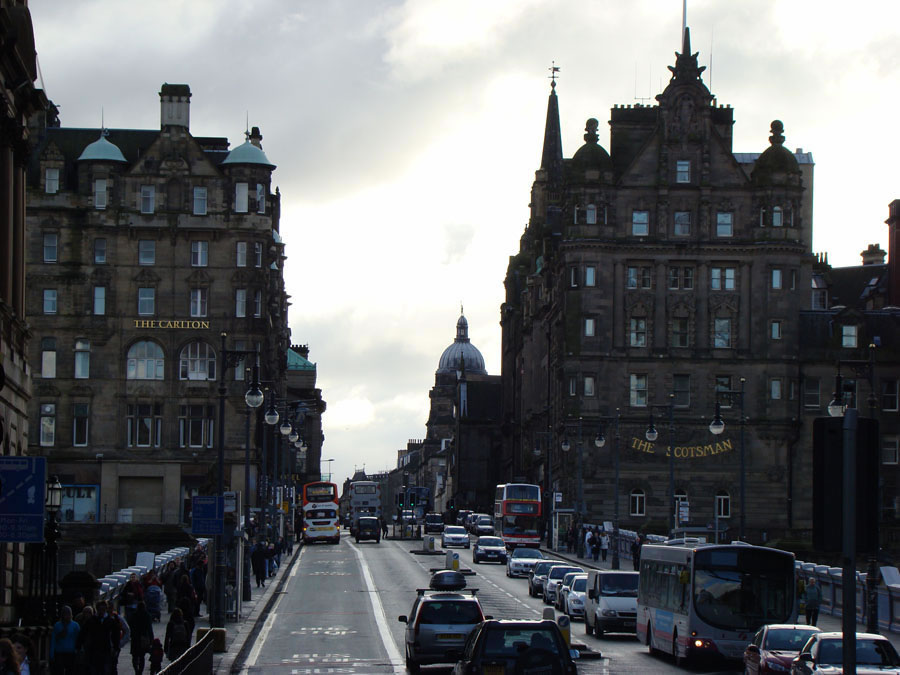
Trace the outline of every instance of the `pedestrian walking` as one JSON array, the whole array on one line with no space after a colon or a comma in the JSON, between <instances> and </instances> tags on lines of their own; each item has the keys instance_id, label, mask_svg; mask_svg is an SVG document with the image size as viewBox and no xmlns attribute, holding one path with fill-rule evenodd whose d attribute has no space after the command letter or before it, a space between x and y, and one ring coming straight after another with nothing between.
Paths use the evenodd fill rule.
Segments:
<instances>
[{"instance_id":1,"label":"pedestrian walking","mask_svg":"<svg viewBox=\"0 0 900 675\"><path fill-rule=\"evenodd\" d=\"M76 643L80 628L79 624L73 620L72 611L70 605L63 605L60 612L60 619L54 625L51 638L50 653L51 668L54 675L76 675Z\"/></svg>"},{"instance_id":2,"label":"pedestrian walking","mask_svg":"<svg viewBox=\"0 0 900 675\"><path fill-rule=\"evenodd\" d=\"M161 671L163 658L165 654L163 645L159 638L154 638L151 647L149 659L150 669L150 675L156 675Z\"/></svg>"},{"instance_id":3,"label":"pedestrian walking","mask_svg":"<svg viewBox=\"0 0 900 675\"><path fill-rule=\"evenodd\" d=\"M631 551L634 571L639 571L640 567L640 562L641 548L643 544L643 540L642 535L637 535L631 546Z\"/></svg>"},{"instance_id":4,"label":"pedestrian walking","mask_svg":"<svg viewBox=\"0 0 900 675\"><path fill-rule=\"evenodd\" d=\"M84 618L81 630L76 641L76 649L83 649L83 657L88 673L106 674L113 671L115 663L114 658L118 653L121 630L120 623L108 613L108 603L104 600L99 600L96 604L96 612L87 605L81 614Z\"/></svg>"},{"instance_id":5,"label":"pedestrian walking","mask_svg":"<svg viewBox=\"0 0 900 675\"><path fill-rule=\"evenodd\" d=\"M16 653L11 641L7 637L0 640L0 675L20 675L19 665Z\"/></svg>"},{"instance_id":6,"label":"pedestrian walking","mask_svg":"<svg viewBox=\"0 0 900 675\"><path fill-rule=\"evenodd\" d=\"M145 665L145 657L150 651L154 637L153 630L153 619L144 602L139 601L130 621L131 635L131 646L130 651L135 675L139 675L143 673Z\"/></svg>"},{"instance_id":7,"label":"pedestrian walking","mask_svg":"<svg viewBox=\"0 0 900 675\"><path fill-rule=\"evenodd\" d=\"M589 559L591 556L591 547L590 540L592 533L590 526L585 526L583 538L584 542L584 557Z\"/></svg>"},{"instance_id":8,"label":"pedestrian walking","mask_svg":"<svg viewBox=\"0 0 900 675\"><path fill-rule=\"evenodd\" d=\"M161 576L163 584L163 589L167 602L167 608L170 613L176 608L177 595L177 586L179 578L177 574L177 566L175 561L169 561Z\"/></svg>"},{"instance_id":9,"label":"pedestrian walking","mask_svg":"<svg viewBox=\"0 0 900 675\"><path fill-rule=\"evenodd\" d=\"M126 621L130 624L132 615L137 607L137 602L144 600L144 591L143 586L139 580L136 573L131 573L129 579L124 586L119 596L119 612L124 614Z\"/></svg>"},{"instance_id":10,"label":"pedestrian walking","mask_svg":"<svg viewBox=\"0 0 900 675\"><path fill-rule=\"evenodd\" d=\"M815 577L809 577L804 594L806 619L807 624L813 626L817 625L820 604L822 595L821 590L816 581Z\"/></svg>"},{"instance_id":11,"label":"pedestrian walking","mask_svg":"<svg viewBox=\"0 0 900 675\"><path fill-rule=\"evenodd\" d=\"M164 650L169 660L173 661L186 651L190 643L189 633L185 622L185 618L180 608L176 608L172 613L168 624L167 625L164 643Z\"/></svg>"},{"instance_id":12,"label":"pedestrian walking","mask_svg":"<svg viewBox=\"0 0 900 675\"><path fill-rule=\"evenodd\" d=\"M267 550L263 542L258 540L251 551L251 565L253 573L255 577L257 588L265 587L265 580L267 576L266 569L266 560Z\"/></svg>"},{"instance_id":13,"label":"pedestrian walking","mask_svg":"<svg viewBox=\"0 0 900 675\"><path fill-rule=\"evenodd\" d=\"M610 542L609 537L604 529L600 537L600 550L602 561L606 563Z\"/></svg>"},{"instance_id":14,"label":"pedestrian walking","mask_svg":"<svg viewBox=\"0 0 900 675\"><path fill-rule=\"evenodd\" d=\"M11 639L19 664L19 671L21 675L31 675L30 665L33 659L33 648L31 640L23 634L15 634ZM37 669L41 666L36 666L35 675L37 675Z\"/></svg>"}]
</instances>

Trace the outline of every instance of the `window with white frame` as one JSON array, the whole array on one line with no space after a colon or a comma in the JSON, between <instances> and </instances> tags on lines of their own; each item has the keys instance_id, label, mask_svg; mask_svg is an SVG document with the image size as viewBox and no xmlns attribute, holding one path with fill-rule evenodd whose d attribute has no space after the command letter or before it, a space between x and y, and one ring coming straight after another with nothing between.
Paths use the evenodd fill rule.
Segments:
<instances>
[{"instance_id":1,"label":"window with white frame","mask_svg":"<svg viewBox=\"0 0 900 675\"><path fill-rule=\"evenodd\" d=\"M729 212L718 212L716 218L716 235L720 237L733 237L733 214Z\"/></svg>"},{"instance_id":2,"label":"window with white frame","mask_svg":"<svg viewBox=\"0 0 900 675\"><path fill-rule=\"evenodd\" d=\"M636 236L647 236L649 233L649 211L641 210L635 210L632 215L632 234Z\"/></svg>"},{"instance_id":3,"label":"window with white frame","mask_svg":"<svg viewBox=\"0 0 900 675\"><path fill-rule=\"evenodd\" d=\"M735 290L736 284L736 269L733 267L711 267L711 290L722 290L731 291Z\"/></svg>"},{"instance_id":4,"label":"window with white frame","mask_svg":"<svg viewBox=\"0 0 900 675\"><path fill-rule=\"evenodd\" d=\"M858 325L851 325L845 324L841 326L842 334L842 341L841 346L844 348L856 348L858 345Z\"/></svg>"},{"instance_id":5,"label":"window with white frame","mask_svg":"<svg viewBox=\"0 0 900 675\"><path fill-rule=\"evenodd\" d=\"M195 318L206 317L208 313L208 288L192 288L190 292L190 316Z\"/></svg>"},{"instance_id":6,"label":"window with white frame","mask_svg":"<svg viewBox=\"0 0 900 675\"><path fill-rule=\"evenodd\" d=\"M156 240L139 240L138 244L139 254L139 265L148 266L155 265L156 244Z\"/></svg>"},{"instance_id":7,"label":"window with white frame","mask_svg":"<svg viewBox=\"0 0 900 675\"><path fill-rule=\"evenodd\" d=\"M208 267L208 259L209 241L191 241L191 265L194 267Z\"/></svg>"},{"instance_id":8,"label":"window with white frame","mask_svg":"<svg viewBox=\"0 0 900 675\"><path fill-rule=\"evenodd\" d=\"M770 336L772 340L781 340L783 337L783 324L782 320L772 320L770 323Z\"/></svg>"},{"instance_id":9,"label":"window with white frame","mask_svg":"<svg viewBox=\"0 0 900 675\"><path fill-rule=\"evenodd\" d=\"M586 224L591 225L597 224L597 208L595 204L588 204L586 208Z\"/></svg>"},{"instance_id":10,"label":"window with white frame","mask_svg":"<svg viewBox=\"0 0 900 675\"><path fill-rule=\"evenodd\" d=\"M584 321L584 333L585 337L591 337L595 336L596 327L595 324L595 319L591 318L586 318Z\"/></svg>"},{"instance_id":11,"label":"window with white frame","mask_svg":"<svg viewBox=\"0 0 900 675\"><path fill-rule=\"evenodd\" d=\"M646 318L640 317L632 317L629 322L629 344L633 347L646 347L647 342L646 337L647 331Z\"/></svg>"},{"instance_id":12,"label":"window with white frame","mask_svg":"<svg viewBox=\"0 0 900 675\"><path fill-rule=\"evenodd\" d=\"M596 268L592 266L586 266L585 269L585 287L594 287L596 284Z\"/></svg>"},{"instance_id":13,"label":"window with white frame","mask_svg":"<svg viewBox=\"0 0 900 675\"><path fill-rule=\"evenodd\" d=\"M95 286L93 289L93 315L105 315L106 293L106 286Z\"/></svg>"},{"instance_id":14,"label":"window with white frame","mask_svg":"<svg viewBox=\"0 0 900 675\"><path fill-rule=\"evenodd\" d=\"M140 210L142 214L152 214L155 210L155 186L151 185L141 185L140 202Z\"/></svg>"},{"instance_id":15,"label":"window with white frame","mask_svg":"<svg viewBox=\"0 0 900 675\"><path fill-rule=\"evenodd\" d=\"M50 194L56 194L59 189L59 168L45 168L45 193Z\"/></svg>"},{"instance_id":16,"label":"window with white frame","mask_svg":"<svg viewBox=\"0 0 900 675\"><path fill-rule=\"evenodd\" d=\"M244 241L237 241L236 244L236 267L247 267L247 246L248 242Z\"/></svg>"},{"instance_id":17,"label":"window with white frame","mask_svg":"<svg viewBox=\"0 0 900 675\"><path fill-rule=\"evenodd\" d=\"M900 463L900 441L900 437L893 435L885 435L882 439L882 464L896 464Z\"/></svg>"},{"instance_id":18,"label":"window with white frame","mask_svg":"<svg viewBox=\"0 0 900 675\"><path fill-rule=\"evenodd\" d=\"M783 270L780 268L773 268L771 271L771 289L783 289Z\"/></svg>"},{"instance_id":19,"label":"window with white frame","mask_svg":"<svg viewBox=\"0 0 900 675\"><path fill-rule=\"evenodd\" d=\"M127 405L127 447L160 447L162 435L162 404L158 402L151 403L135 403Z\"/></svg>"},{"instance_id":20,"label":"window with white frame","mask_svg":"<svg viewBox=\"0 0 900 675\"><path fill-rule=\"evenodd\" d=\"M898 411L898 379L885 379L881 381L881 407L883 411Z\"/></svg>"},{"instance_id":21,"label":"window with white frame","mask_svg":"<svg viewBox=\"0 0 900 675\"><path fill-rule=\"evenodd\" d=\"M803 401L804 407L811 408L818 408L820 405L820 379L816 377L807 376L803 378Z\"/></svg>"},{"instance_id":22,"label":"window with white frame","mask_svg":"<svg viewBox=\"0 0 900 675\"><path fill-rule=\"evenodd\" d=\"M722 348L727 349L732 347L732 318L714 318L713 343L714 348Z\"/></svg>"},{"instance_id":23,"label":"window with white frame","mask_svg":"<svg viewBox=\"0 0 900 675\"><path fill-rule=\"evenodd\" d=\"M648 399L648 376L645 374L636 374L632 373L630 376L630 406L635 407L646 407Z\"/></svg>"},{"instance_id":24,"label":"window with white frame","mask_svg":"<svg viewBox=\"0 0 900 675\"><path fill-rule=\"evenodd\" d=\"M127 380L164 380L164 353L162 347L154 341L138 341L131 346L127 354Z\"/></svg>"},{"instance_id":25,"label":"window with white frame","mask_svg":"<svg viewBox=\"0 0 900 675\"><path fill-rule=\"evenodd\" d=\"M676 163L676 183L690 183L690 170L691 164L689 160L678 160Z\"/></svg>"},{"instance_id":26,"label":"window with white frame","mask_svg":"<svg viewBox=\"0 0 900 675\"><path fill-rule=\"evenodd\" d=\"M771 400L782 400L784 392L784 379L779 377L769 378L769 391Z\"/></svg>"},{"instance_id":27,"label":"window with white frame","mask_svg":"<svg viewBox=\"0 0 900 675\"><path fill-rule=\"evenodd\" d=\"M671 341L671 346L683 348L690 346L690 342L689 319L685 317L674 317L671 324L672 328Z\"/></svg>"},{"instance_id":28,"label":"window with white frame","mask_svg":"<svg viewBox=\"0 0 900 675\"><path fill-rule=\"evenodd\" d=\"M243 182L235 183L235 213L248 213L248 183Z\"/></svg>"},{"instance_id":29,"label":"window with white frame","mask_svg":"<svg viewBox=\"0 0 900 675\"><path fill-rule=\"evenodd\" d=\"M261 290L255 290L254 295L254 317L258 318L262 316L262 294Z\"/></svg>"},{"instance_id":30,"label":"window with white frame","mask_svg":"<svg viewBox=\"0 0 900 675\"><path fill-rule=\"evenodd\" d=\"M630 266L626 268L626 287L629 289L652 289L652 268L649 266Z\"/></svg>"},{"instance_id":31,"label":"window with white frame","mask_svg":"<svg viewBox=\"0 0 900 675\"><path fill-rule=\"evenodd\" d=\"M247 317L247 288L240 288L235 290L235 316L239 318Z\"/></svg>"},{"instance_id":32,"label":"window with white frame","mask_svg":"<svg viewBox=\"0 0 900 675\"><path fill-rule=\"evenodd\" d=\"M575 265L569 268L569 286L572 288L578 288L578 269Z\"/></svg>"},{"instance_id":33,"label":"window with white frame","mask_svg":"<svg viewBox=\"0 0 900 675\"><path fill-rule=\"evenodd\" d=\"M731 499L729 493L723 490L721 490L716 493L715 513L718 518L731 518L731 510L730 505Z\"/></svg>"},{"instance_id":34,"label":"window with white frame","mask_svg":"<svg viewBox=\"0 0 900 675\"><path fill-rule=\"evenodd\" d=\"M56 377L57 350L56 343L56 339L51 337L46 337L41 339L41 370L40 374L42 378L48 379L52 379Z\"/></svg>"},{"instance_id":35,"label":"window with white frame","mask_svg":"<svg viewBox=\"0 0 900 675\"><path fill-rule=\"evenodd\" d=\"M577 395L577 380L575 376L570 376L568 380L568 394L573 397Z\"/></svg>"},{"instance_id":36,"label":"window with white frame","mask_svg":"<svg viewBox=\"0 0 900 675\"><path fill-rule=\"evenodd\" d=\"M151 316L155 315L155 287L138 287L138 315L143 316Z\"/></svg>"},{"instance_id":37,"label":"window with white frame","mask_svg":"<svg viewBox=\"0 0 900 675\"><path fill-rule=\"evenodd\" d=\"M58 294L56 289L43 289L43 314L56 314L58 309Z\"/></svg>"},{"instance_id":38,"label":"window with white frame","mask_svg":"<svg viewBox=\"0 0 900 675\"><path fill-rule=\"evenodd\" d=\"M73 446L80 447L84 447L88 445L89 429L89 405L86 403L74 403L73 408Z\"/></svg>"},{"instance_id":39,"label":"window with white frame","mask_svg":"<svg viewBox=\"0 0 900 675\"><path fill-rule=\"evenodd\" d=\"M89 379L90 375L90 341L83 339L76 339L75 346L74 375L75 379Z\"/></svg>"},{"instance_id":40,"label":"window with white frame","mask_svg":"<svg viewBox=\"0 0 900 675\"><path fill-rule=\"evenodd\" d=\"M631 516L642 517L646 515L646 497L644 492L642 489L636 488L631 491L629 502L629 512Z\"/></svg>"},{"instance_id":41,"label":"window with white frame","mask_svg":"<svg viewBox=\"0 0 900 675\"><path fill-rule=\"evenodd\" d=\"M686 211L679 211L674 213L673 223L674 225L673 234L676 236L689 236L691 233L691 213Z\"/></svg>"},{"instance_id":42,"label":"window with white frame","mask_svg":"<svg viewBox=\"0 0 900 675\"><path fill-rule=\"evenodd\" d=\"M692 267L670 266L668 272L668 288L671 290L693 290L693 285L694 270Z\"/></svg>"},{"instance_id":43,"label":"window with white frame","mask_svg":"<svg viewBox=\"0 0 900 675\"><path fill-rule=\"evenodd\" d=\"M205 187L193 187L193 215L207 215L208 209L208 189Z\"/></svg>"},{"instance_id":44,"label":"window with white frame","mask_svg":"<svg viewBox=\"0 0 900 675\"><path fill-rule=\"evenodd\" d=\"M779 206L774 206L772 214L772 227L783 227L783 209Z\"/></svg>"},{"instance_id":45,"label":"window with white frame","mask_svg":"<svg viewBox=\"0 0 900 675\"><path fill-rule=\"evenodd\" d=\"M179 380L216 380L216 357L211 345L201 341L195 341L187 345L182 349L179 360Z\"/></svg>"},{"instance_id":46,"label":"window with white frame","mask_svg":"<svg viewBox=\"0 0 900 675\"><path fill-rule=\"evenodd\" d=\"M51 447L55 445L56 415L56 404L41 404L39 424L40 428L40 447Z\"/></svg>"},{"instance_id":47,"label":"window with white frame","mask_svg":"<svg viewBox=\"0 0 900 675\"><path fill-rule=\"evenodd\" d=\"M58 234L54 233L45 233L43 236L43 262L48 263L54 263L58 261Z\"/></svg>"},{"instance_id":48,"label":"window with white frame","mask_svg":"<svg viewBox=\"0 0 900 675\"><path fill-rule=\"evenodd\" d=\"M107 180L105 179L99 178L94 180L94 206L96 210L106 210L108 201L107 188Z\"/></svg>"},{"instance_id":49,"label":"window with white frame","mask_svg":"<svg viewBox=\"0 0 900 675\"><path fill-rule=\"evenodd\" d=\"M256 184L257 209L257 213L261 214L265 214L266 210L266 188L264 184Z\"/></svg>"},{"instance_id":50,"label":"window with white frame","mask_svg":"<svg viewBox=\"0 0 900 675\"><path fill-rule=\"evenodd\" d=\"M254 265L257 269L262 267L262 243L258 242L254 242Z\"/></svg>"},{"instance_id":51,"label":"window with white frame","mask_svg":"<svg viewBox=\"0 0 900 675\"><path fill-rule=\"evenodd\" d=\"M107 261L107 240L104 238L96 238L94 241L94 264L105 264Z\"/></svg>"},{"instance_id":52,"label":"window with white frame","mask_svg":"<svg viewBox=\"0 0 900 675\"><path fill-rule=\"evenodd\" d=\"M208 405L196 404L192 405L181 405L179 411L179 447L213 447L215 419L214 414L214 406Z\"/></svg>"},{"instance_id":53,"label":"window with white frame","mask_svg":"<svg viewBox=\"0 0 900 675\"><path fill-rule=\"evenodd\" d=\"M689 407L691 403L691 381L690 374L673 374L673 391L674 397L672 402L677 407Z\"/></svg>"},{"instance_id":54,"label":"window with white frame","mask_svg":"<svg viewBox=\"0 0 900 675\"><path fill-rule=\"evenodd\" d=\"M595 395L595 381L593 376L584 376L584 396L589 396L591 397Z\"/></svg>"}]
</instances>

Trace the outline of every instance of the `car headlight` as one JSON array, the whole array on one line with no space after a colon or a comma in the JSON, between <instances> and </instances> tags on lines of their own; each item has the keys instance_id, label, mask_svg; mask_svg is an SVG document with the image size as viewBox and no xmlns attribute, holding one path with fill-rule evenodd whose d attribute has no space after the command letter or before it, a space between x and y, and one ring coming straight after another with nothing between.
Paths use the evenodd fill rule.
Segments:
<instances>
[{"instance_id":1,"label":"car headlight","mask_svg":"<svg viewBox=\"0 0 900 675\"><path fill-rule=\"evenodd\" d=\"M614 610L610 609L604 609L601 614L606 617L616 617L618 613Z\"/></svg>"},{"instance_id":2,"label":"car headlight","mask_svg":"<svg viewBox=\"0 0 900 675\"><path fill-rule=\"evenodd\" d=\"M577 598L571 598L571 604L574 606L582 606L583 602L581 599Z\"/></svg>"},{"instance_id":3,"label":"car headlight","mask_svg":"<svg viewBox=\"0 0 900 675\"><path fill-rule=\"evenodd\" d=\"M790 668L784 665L778 661L773 659L771 659L766 661L766 665L769 670L776 672L789 672Z\"/></svg>"}]
</instances>

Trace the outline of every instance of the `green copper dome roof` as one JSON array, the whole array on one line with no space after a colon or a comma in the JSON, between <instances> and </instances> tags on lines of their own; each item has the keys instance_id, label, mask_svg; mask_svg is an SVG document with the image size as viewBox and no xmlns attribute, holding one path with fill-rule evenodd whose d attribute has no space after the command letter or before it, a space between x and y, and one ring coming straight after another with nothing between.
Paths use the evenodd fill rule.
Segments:
<instances>
[{"instance_id":1,"label":"green copper dome roof","mask_svg":"<svg viewBox=\"0 0 900 675\"><path fill-rule=\"evenodd\" d=\"M127 161L118 147L107 140L103 135L100 138L87 146L79 157L77 161L110 161L127 163Z\"/></svg>"},{"instance_id":2,"label":"green copper dome roof","mask_svg":"<svg viewBox=\"0 0 900 675\"><path fill-rule=\"evenodd\" d=\"M315 370L317 367L308 360L298 353L291 349L287 349L287 370Z\"/></svg>"},{"instance_id":3,"label":"green copper dome roof","mask_svg":"<svg viewBox=\"0 0 900 675\"><path fill-rule=\"evenodd\" d=\"M268 159L263 150L247 140L242 144L231 151L222 163L223 165L230 164L255 164L265 166L270 169L276 168Z\"/></svg>"}]
</instances>

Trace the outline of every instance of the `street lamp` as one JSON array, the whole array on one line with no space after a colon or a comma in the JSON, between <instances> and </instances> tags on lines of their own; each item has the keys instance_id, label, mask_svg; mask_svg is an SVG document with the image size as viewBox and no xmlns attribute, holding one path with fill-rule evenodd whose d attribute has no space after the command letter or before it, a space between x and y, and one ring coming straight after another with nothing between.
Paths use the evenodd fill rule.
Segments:
<instances>
[{"instance_id":1,"label":"street lamp","mask_svg":"<svg viewBox=\"0 0 900 675\"><path fill-rule=\"evenodd\" d=\"M244 506L244 531L245 535L244 548L244 565L242 585L242 600L249 602L252 598L251 594L250 571L251 562L249 541L250 521L250 423L251 411L260 407L264 401L264 395L259 386L259 362L257 353L257 360L253 367L250 388L245 395L245 402L247 406L245 413L245 456L244 479L244 493L242 499ZM249 368L244 371L248 377L252 373Z\"/></svg>"},{"instance_id":2,"label":"street lamp","mask_svg":"<svg viewBox=\"0 0 900 675\"><path fill-rule=\"evenodd\" d=\"M47 516L44 531L44 547L40 578L41 588L42 612L45 619L52 625L57 619L57 581L58 543L60 533L57 518L60 509L63 489L58 478L55 476L46 483L46 495L45 504Z\"/></svg>"},{"instance_id":3,"label":"street lamp","mask_svg":"<svg viewBox=\"0 0 900 675\"><path fill-rule=\"evenodd\" d=\"M256 352L241 350L227 350L226 345L227 332L220 333L221 343L221 364L218 390L219 406L217 456L217 495L220 500L224 500L225 450L224 446L225 424L225 400L227 395L226 372L247 357L256 355ZM215 554L213 608L211 619L211 628L225 628L225 586L226 564L224 546L224 537L221 533L214 536L215 546ZM263 400L256 394L260 393L257 385L245 393L245 403L256 402L260 406Z\"/></svg>"},{"instance_id":4,"label":"street lamp","mask_svg":"<svg viewBox=\"0 0 900 675\"><path fill-rule=\"evenodd\" d=\"M745 541L746 486L745 463L745 418L744 411L745 389L745 377L740 377L740 390L716 390L716 398L715 415L709 426L709 431L714 435L720 435L725 430L725 423L721 416L720 396L738 397L740 405L740 449L739 488L740 492L739 537L741 541ZM719 533L717 529L716 536L718 542Z\"/></svg>"},{"instance_id":5,"label":"street lamp","mask_svg":"<svg viewBox=\"0 0 900 675\"><path fill-rule=\"evenodd\" d=\"M669 459L669 510L670 536L674 536L675 526L677 522L675 514L675 504L674 455L674 393L669 393L669 403L666 405L657 405L656 408L660 409L664 408L668 410L669 424L669 441L670 445L668 453ZM645 433L645 437L650 443L655 442L658 438L658 432L655 426L653 413L651 409L648 426Z\"/></svg>"},{"instance_id":6,"label":"street lamp","mask_svg":"<svg viewBox=\"0 0 900 675\"><path fill-rule=\"evenodd\" d=\"M613 533L613 549L611 563L611 567L614 571L620 569L619 548L619 438L620 409L616 409L613 449L614 463L614 510ZM606 440L601 426L594 441L596 447L601 448L605 446Z\"/></svg>"},{"instance_id":7,"label":"street lamp","mask_svg":"<svg viewBox=\"0 0 900 675\"><path fill-rule=\"evenodd\" d=\"M333 457L329 459L324 459L320 460L320 463L329 463L328 472L328 478L326 482L331 482L332 476L331 467L331 463L335 461ZM322 480L325 480L323 476ZM321 478L321 471L320 476Z\"/></svg>"}]
</instances>

